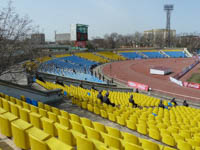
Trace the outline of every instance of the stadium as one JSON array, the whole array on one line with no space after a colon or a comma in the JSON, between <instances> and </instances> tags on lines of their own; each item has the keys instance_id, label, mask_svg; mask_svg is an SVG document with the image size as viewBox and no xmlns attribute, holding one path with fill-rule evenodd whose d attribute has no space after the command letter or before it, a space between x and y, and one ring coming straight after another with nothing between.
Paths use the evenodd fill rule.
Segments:
<instances>
[{"instance_id":1,"label":"stadium","mask_svg":"<svg viewBox=\"0 0 200 150\"><path fill-rule=\"evenodd\" d=\"M170 27L170 19L171 13L174 9L174 5L170 4L164 5L167 19L166 28L158 28L147 30L146 28L159 27L163 15L159 15L158 2L150 2L130 1L125 3L116 1L74 2L40 1L33 3L22 1L14 1L20 14L24 11L28 11L38 21L43 25L41 29L37 26L32 25L32 21L26 16L21 17L12 6L12 1L8 1L8 6L0 6L0 131L0 150L177 150L200 150L200 38L200 33L178 33ZM189 21L194 31L196 26L192 24L193 19L189 20L186 13L180 13L176 19L177 31L187 31L185 20ZM67 24L78 21L85 22L89 24L70 24L70 32L63 29L62 24ZM55 36L54 42L50 33L54 30ZM142 33L136 31L136 29L145 29ZM183 14L184 20L180 21L180 14ZM181 10L186 10L182 7L185 2L181 2ZM92 35L88 36L90 26ZM46 42L44 34L48 35ZM145 10L142 14L140 10ZM116 29L119 33L114 32Z\"/></svg>"},{"instance_id":2,"label":"stadium","mask_svg":"<svg viewBox=\"0 0 200 150\"><path fill-rule=\"evenodd\" d=\"M73 150L71 149L85 150L83 149L92 150L116 149L125 150L170 150L174 149L189 150L200 148L199 121L199 110L197 107L199 100L199 89L195 89L196 86L186 86L184 82L189 78L191 74L197 72L199 67L199 62L198 57L193 57L186 49L169 49L147 50L130 50L87 52L75 52L42 57L32 61L25 62L23 66L29 68L37 68L36 76L32 76L32 84L49 93L47 100L37 95L41 95L38 90L32 91L32 95L27 91L22 95L20 91L11 93L8 88L1 91L0 106L0 129L2 136L11 138L16 147L23 149L44 150L53 149ZM104 96L109 92L110 105L101 101L97 96L100 90ZM150 69L166 70L165 69L171 70L165 74L156 73L151 74ZM132 94L137 107L128 101ZM176 96L178 105L169 101ZM182 105L183 100L187 100L189 107ZM163 107L159 107L161 99L163 103ZM59 97L55 97L55 93L59 95ZM11 88L18 85L13 84ZM50 99L51 95L55 98ZM184 70L189 67L189 70ZM54 91L54 94L49 94ZM17 87L22 89L24 87Z\"/></svg>"}]
</instances>

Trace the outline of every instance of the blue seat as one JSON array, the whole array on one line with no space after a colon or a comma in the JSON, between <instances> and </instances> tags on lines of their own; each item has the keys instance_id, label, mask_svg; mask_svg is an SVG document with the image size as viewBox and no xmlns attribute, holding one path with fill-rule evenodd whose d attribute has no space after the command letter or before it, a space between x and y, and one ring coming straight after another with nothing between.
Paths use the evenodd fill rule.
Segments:
<instances>
[{"instance_id":1,"label":"blue seat","mask_svg":"<svg viewBox=\"0 0 200 150\"><path fill-rule=\"evenodd\" d=\"M26 98L26 102L29 104L32 104L32 100L30 98Z\"/></svg>"},{"instance_id":2,"label":"blue seat","mask_svg":"<svg viewBox=\"0 0 200 150\"><path fill-rule=\"evenodd\" d=\"M32 105L36 106L37 108L38 105L38 101L34 100L32 100Z\"/></svg>"}]
</instances>

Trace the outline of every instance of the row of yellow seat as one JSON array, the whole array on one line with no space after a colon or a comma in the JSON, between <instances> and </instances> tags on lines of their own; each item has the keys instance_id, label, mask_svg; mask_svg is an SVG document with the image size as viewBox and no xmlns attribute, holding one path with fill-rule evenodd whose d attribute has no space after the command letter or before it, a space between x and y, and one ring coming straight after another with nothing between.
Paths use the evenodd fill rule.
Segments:
<instances>
[{"instance_id":1,"label":"row of yellow seat","mask_svg":"<svg viewBox=\"0 0 200 150\"><path fill-rule=\"evenodd\" d=\"M107 59L105 59L92 53L86 52L84 53L77 53L74 55L81 57L92 61L102 63L106 63L110 61Z\"/></svg>"},{"instance_id":2,"label":"row of yellow seat","mask_svg":"<svg viewBox=\"0 0 200 150\"><path fill-rule=\"evenodd\" d=\"M126 60L126 58L117 54L116 54L112 52L97 52L97 54L107 58L111 60L116 60L117 61L122 60Z\"/></svg>"},{"instance_id":3,"label":"row of yellow seat","mask_svg":"<svg viewBox=\"0 0 200 150\"><path fill-rule=\"evenodd\" d=\"M181 147L181 145L186 145L190 148L187 149L199 149L200 144L199 140L200 136L199 132L200 130L200 125L199 121L200 116L198 114L200 110L195 108L179 106L166 109L156 107L154 108L150 107L150 108L137 109L139 108L132 109L129 105L124 105L117 107L108 106L105 104L101 104L100 100L96 99L96 95L91 94L95 90L89 90L83 89L79 87L69 86L62 87L62 86L51 83L46 82L42 85L47 88L60 88L70 93L72 97L72 102L77 105L94 113L110 120L116 122L121 125L126 126L131 129L135 130L142 134L147 135L152 138L160 141L168 145ZM197 119L191 119L195 117ZM78 92L80 95L77 96ZM88 91L90 93L88 96ZM85 92L81 91L84 90Z\"/></svg>"},{"instance_id":4,"label":"row of yellow seat","mask_svg":"<svg viewBox=\"0 0 200 150\"><path fill-rule=\"evenodd\" d=\"M114 128L106 126L97 122L93 122L86 118L82 118L74 114L70 114L65 111L59 109L39 102L37 107L12 97L7 96L1 93L0 104L0 132L6 136L14 138L14 143L19 147L23 149L28 149L30 148L34 150L39 149L45 150L48 149L54 150L61 149L74 149L75 147L79 150L87 149L88 150L93 150L119 149L131 150L132 149L143 150L141 149L158 150L162 149L166 150L170 150L172 148L165 147L149 141L144 139L138 138L131 134L125 132L121 132ZM58 139L56 138L58 135Z\"/></svg>"},{"instance_id":5,"label":"row of yellow seat","mask_svg":"<svg viewBox=\"0 0 200 150\"><path fill-rule=\"evenodd\" d=\"M72 55L67 53L65 54L59 54L55 55L56 58L65 57L71 56Z\"/></svg>"}]
</instances>

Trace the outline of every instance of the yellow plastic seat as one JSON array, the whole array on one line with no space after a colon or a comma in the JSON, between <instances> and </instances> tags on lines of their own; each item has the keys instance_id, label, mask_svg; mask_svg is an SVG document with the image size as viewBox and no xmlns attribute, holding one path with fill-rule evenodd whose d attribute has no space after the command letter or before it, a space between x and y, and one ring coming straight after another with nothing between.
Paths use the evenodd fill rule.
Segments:
<instances>
[{"instance_id":1,"label":"yellow plastic seat","mask_svg":"<svg viewBox=\"0 0 200 150\"><path fill-rule=\"evenodd\" d=\"M142 147L143 149L152 150L160 150L159 145L148 140L144 139L142 139Z\"/></svg>"},{"instance_id":2,"label":"yellow plastic seat","mask_svg":"<svg viewBox=\"0 0 200 150\"><path fill-rule=\"evenodd\" d=\"M11 113L17 116L18 118L19 116L19 109L17 105L12 103L10 105L10 109Z\"/></svg>"},{"instance_id":3,"label":"yellow plastic seat","mask_svg":"<svg viewBox=\"0 0 200 150\"><path fill-rule=\"evenodd\" d=\"M188 143L181 140L179 140L177 145L178 149L183 150L192 150L192 146Z\"/></svg>"},{"instance_id":4,"label":"yellow plastic seat","mask_svg":"<svg viewBox=\"0 0 200 150\"><path fill-rule=\"evenodd\" d=\"M63 110L60 110L61 114L61 116L66 117L64 118L70 119L69 113Z\"/></svg>"},{"instance_id":5,"label":"yellow plastic seat","mask_svg":"<svg viewBox=\"0 0 200 150\"><path fill-rule=\"evenodd\" d=\"M190 139L188 139L187 142L188 143L192 146L195 147L200 147L200 142L196 140Z\"/></svg>"},{"instance_id":6,"label":"yellow plastic seat","mask_svg":"<svg viewBox=\"0 0 200 150\"><path fill-rule=\"evenodd\" d=\"M108 134L114 137L118 138L122 138L122 136L120 130L118 130L118 129L107 126L106 129Z\"/></svg>"},{"instance_id":7,"label":"yellow plastic seat","mask_svg":"<svg viewBox=\"0 0 200 150\"><path fill-rule=\"evenodd\" d=\"M26 110L30 110L30 105L26 102L23 101L22 104L23 104L23 108L28 109Z\"/></svg>"},{"instance_id":8,"label":"yellow plastic seat","mask_svg":"<svg viewBox=\"0 0 200 150\"><path fill-rule=\"evenodd\" d=\"M154 129L149 129L149 137L153 138L154 139L159 141L161 137L160 138L160 134L158 130Z\"/></svg>"},{"instance_id":9,"label":"yellow plastic seat","mask_svg":"<svg viewBox=\"0 0 200 150\"><path fill-rule=\"evenodd\" d=\"M20 119L21 119L27 122L30 122L30 117L29 116L30 110L28 110L24 108L20 109L19 110Z\"/></svg>"},{"instance_id":10,"label":"yellow plastic seat","mask_svg":"<svg viewBox=\"0 0 200 150\"><path fill-rule=\"evenodd\" d=\"M70 121L70 122L72 129L73 130L74 130L83 134L85 134L84 131L84 129L82 125L76 122L72 121Z\"/></svg>"},{"instance_id":11,"label":"yellow plastic seat","mask_svg":"<svg viewBox=\"0 0 200 150\"><path fill-rule=\"evenodd\" d=\"M47 105L48 104L44 104L44 109L51 112L52 110L51 111L51 106Z\"/></svg>"},{"instance_id":12,"label":"yellow plastic seat","mask_svg":"<svg viewBox=\"0 0 200 150\"><path fill-rule=\"evenodd\" d=\"M30 123L34 126L40 129L42 129L42 124L40 119L42 116L41 115L34 112L31 112L30 115Z\"/></svg>"},{"instance_id":13,"label":"yellow plastic seat","mask_svg":"<svg viewBox=\"0 0 200 150\"><path fill-rule=\"evenodd\" d=\"M8 101L4 99L2 101L3 109L5 109L5 110L10 112L10 105Z\"/></svg>"},{"instance_id":14,"label":"yellow plastic seat","mask_svg":"<svg viewBox=\"0 0 200 150\"><path fill-rule=\"evenodd\" d=\"M43 126L44 131L52 136L56 136L57 134L54 124L54 121L44 117L41 118L42 124L42 128Z\"/></svg>"},{"instance_id":15,"label":"yellow plastic seat","mask_svg":"<svg viewBox=\"0 0 200 150\"><path fill-rule=\"evenodd\" d=\"M40 140L37 138L31 135L29 135L30 146L31 150L49 150L48 146L45 142L45 141Z\"/></svg>"},{"instance_id":16,"label":"yellow plastic seat","mask_svg":"<svg viewBox=\"0 0 200 150\"><path fill-rule=\"evenodd\" d=\"M6 113L7 111L5 109L1 108L0 109L0 114Z\"/></svg>"},{"instance_id":17,"label":"yellow plastic seat","mask_svg":"<svg viewBox=\"0 0 200 150\"><path fill-rule=\"evenodd\" d=\"M92 139L99 140L97 141L102 141L102 138L100 133L98 133L100 132L92 128L85 126L85 130L87 135L87 138Z\"/></svg>"},{"instance_id":18,"label":"yellow plastic seat","mask_svg":"<svg viewBox=\"0 0 200 150\"><path fill-rule=\"evenodd\" d=\"M126 125L125 118L123 117L117 116L117 123L123 126L125 126Z\"/></svg>"},{"instance_id":19,"label":"yellow plastic seat","mask_svg":"<svg viewBox=\"0 0 200 150\"><path fill-rule=\"evenodd\" d=\"M124 132L123 135L124 142L125 140L126 142L138 145L140 145L138 137L137 137L134 135L127 132Z\"/></svg>"},{"instance_id":20,"label":"yellow plastic seat","mask_svg":"<svg viewBox=\"0 0 200 150\"><path fill-rule=\"evenodd\" d=\"M48 117L47 110L40 108L39 109L39 114L43 116L44 117Z\"/></svg>"},{"instance_id":21,"label":"yellow plastic seat","mask_svg":"<svg viewBox=\"0 0 200 150\"><path fill-rule=\"evenodd\" d=\"M111 121L115 122L116 120L115 114L109 113L108 114L108 119Z\"/></svg>"},{"instance_id":22,"label":"yellow plastic seat","mask_svg":"<svg viewBox=\"0 0 200 150\"><path fill-rule=\"evenodd\" d=\"M81 108L86 109L87 109L87 103L88 102L84 101L82 102L81 103Z\"/></svg>"},{"instance_id":23,"label":"yellow plastic seat","mask_svg":"<svg viewBox=\"0 0 200 150\"><path fill-rule=\"evenodd\" d=\"M173 137L167 134L163 134L162 137L162 142L170 146L175 146L176 145L175 141Z\"/></svg>"},{"instance_id":24,"label":"yellow plastic seat","mask_svg":"<svg viewBox=\"0 0 200 150\"><path fill-rule=\"evenodd\" d=\"M40 108L44 109L44 104L43 103L38 101L38 108Z\"/></svg>"},{"instance_id":25,"label":"yellow plastic seat","mask_svg":"<svg viewBox=\"0 0 200 150\"><path fill-rule=\"evenodd\" d=\"M79 123L81 123L80 118L78 115L74 114L70 114L70 117L72 121Z\"/></svg>"},{"instance_id":26,"label":"yellow plastic seat","mask_svg":"<svg viewBox=\"0 0 200 150\"><path fill-rule=\"evenodd\" d=\"M11 123L13 136L15 145L20 148L23 149L28 149L30 148L29 139L28 135L26 131L27 130L33 127L32 126L32 125L21 119L17 119L19 120L16 120Z\"/></svg>"},{"instance_id":27,"label":"yellow plastic seat","mask_svg":"<svg viewBox=\"0 0 200 150\"><path fill-rule=\"evenodd\" d=\"M29 137L30 145L31 150L40 150L38 149L44 150L48 150L48 147L46 143L45 144L45 140L49 139L51 136L43 131L35 127L33 127L31 128L26 130L26 133L27 131Z\"/></svg>"},{"instance_id":28,"label":"yellow plastic seat","mask_svg":"<svg viewBox=\"0 0 200 150\"><path fill-rule=\"evenodd\" d=\"M147 135L147 127L146 126L142 124L138 124L137 127L137 131L142 134Z\"/></svg>"},{"instance_id":29,"label":"yellow plastic seat","mask_svg":"<svg viewBox=\"0 0 200 150\"><path fill-rule=\"evenodd\" d=\"M125 149L126 150L143 150L143 148L142 147L135 144L126 142L125 144L124 142L125 147L124 145Z\"/></svg>"},{"instance_id":30,"label":"yellow plastic seat","mask_svg":"<svg viewBox=\"0 0 200 150\"><path fill-rule=\"evenodd\" d=\"M66 118L62 116L58 116L59 123L64 126L70 129L71 129L71 125L70 124L69 119Z\"/></svg>"},{"instance_id":31,"label":"yellow plastic seat","mask_svg":"<svg viewBox=\"0 0 200 150\"><path fill-rule=\"evenodd\" d=\"M77 150L95 150L95 146L94 146L93 142L92 142L89 140L85 138L81 137L77 137Z\"/></svg>"},{"instance_id":32,"label":"yellow plastic seat","mask_svg":"<svg viewBox=\"0 0 200 150\"><path fill-rule=\"evenodd\" d=\"M81 118L81 121L82 125L87 126L93 128L93 126L92 121L86 118Z\"/></svg>"},{"instance_id":33,"label":"yellow plastic seat","mask_svg":"<svg viewBox=\"0 0 200 150\"><path fill-rule=\"evenodd\" d=\"M93 106L91 104L87 104L87 107L88 111L93 112L94 110Z\"/></svg>"},{"instance_id":34,"label":"yellow plastic seat","mask_svg":"<svg viewBox=\"0 0 200 150\"><path fill-rule=\"evenodd\" d=\"M97 122L93 122L93 125L96 130L102 132L107 133L106 130L105 126L102 124Z\"/></svg>"},{"instance_id":35,"label":"yellow plastic seat","mask_svg":"<svg viewBox=\"0 0 200 150\"><path fill-rule=\"evenodd\" d=\"M52 107L52 112L57 115L61 115L60 110L58 108Z\"/></svg>"},{"instance_id":36,"label":"yellow plastic seat","mask_svg":"<svg viewBox=\"0 0 200 150\"><path fill-rule=\"evenodd\" d=\"M51 138L45 141L47 144L50 150L74 150L74 148L69 145L66 144L54 137Z\"/></svg>"},{"instance_id":37,"label":"yellow plastic seat","mask_svg":"<svg viewBox=\"0 0 200 150\"><path fill-rule=\"evenodd\" d=\"M19 118L16 118L18 117L9 112L5 112L7 113L0 114L0 130L1 134L2 134L8 137L12 137L11 124L11 122Z\"/></svg>"},{"instance_id":38,"label":"yellow plastic seat","mask_svg":"<svg viewBox=\"0 0 200 150\"><path fill-rule=\"evenodd\" d=\"M75 146L73 140L74 137L73 136L70 130L66 127L58 123L55 123L55 126L57 130L58 134L58 139L67 144L71 146Z\"/></svg>"},{"instance_id":39,"label":"yellow plastic seat","mask_svg":"<svg viewBox=\"0 0 200 150\"><path fill-rule=\"evenodd\" d=\"M114 137L104 133L102 133L103 139L104 139L104 143L110 147L112 147L118 149L122 149L122 145L120 140Z\"/></svg>"},{"instance_id":40,"label":"yellow plastic seat","mask_svg":"<svg viewBox=\"0 0 200 150\"><path fill-rule=\"evenodd\" d=\"M33 112L38 113L38 108L36 106L30 105L30 109L32 113Z\"/></svg>"},{"instance_id":41,"label":"yellow plastic seat","mask_svg":"<svg viewBox=\"0 0 200 150\"><path fill-rule=\"evenodd\" d=\"M49 119L55 121L53 122L58 122L57 115L55 113L51 112L47 112L48 116Z\"/></svg>"},{"instance_id":42,"label":"yellow plastic seat","mask_svg":"<svg viewBox=\"0 0 200 150\"><path fill-rule=\"evenodd\" d=\"M130 129L135 130L137 129L136 124L137 123L131 120L127 120L126 122L126 126Z\"/></svg>"},{"instance_id":43,"label":"yellow plastic seat","mask_svg":"<svg viewBox=\"0 0 200 150\"><path fill-rule=\"evenodd\" d=\"M108 115L106 111L102 110L100 110L100 113L101 117L106 118L108 118Z\"/></svg>"},{"instance_id":44,"label":"yellow plastic seat","mask_svg":"<svg viewBox=\"0 0 200 150\"><path fill-rule=\"evenodd\" d=\"M94 106L94 113L98 115L100 115L100 109L98 107Z\"/></svg>"},{"instance_id":45,"label":"yellow plastic seat","mask_svg":"<svg viewBox=\"0 0 200 150\"><path fill-rule=\"evenodd\" d=\"M22 101L17 99L16 102L16 104L22 107L23 107Z\"/></svg>"}]
</instances>

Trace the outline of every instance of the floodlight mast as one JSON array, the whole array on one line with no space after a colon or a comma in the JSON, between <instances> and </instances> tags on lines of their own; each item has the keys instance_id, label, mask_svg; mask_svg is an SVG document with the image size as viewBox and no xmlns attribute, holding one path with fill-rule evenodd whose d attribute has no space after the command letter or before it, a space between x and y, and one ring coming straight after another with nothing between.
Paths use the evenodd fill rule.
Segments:
<instances>
[{"instance_id":1,"label":"floodlight mast","mask_svg":"<svg viewBox=\"0 0 200 150\"><path fill-rule=\"evenodd\" d=\"M169 47L171 47L171 36L170 25L170 21L171 13L174 8L174 6L170 4L166 4L168 5L164 5L164 9L166 12L167 17L166 24L166 29L168 36L166 39L166 45Z\"/></svg>"}]
</instances>

